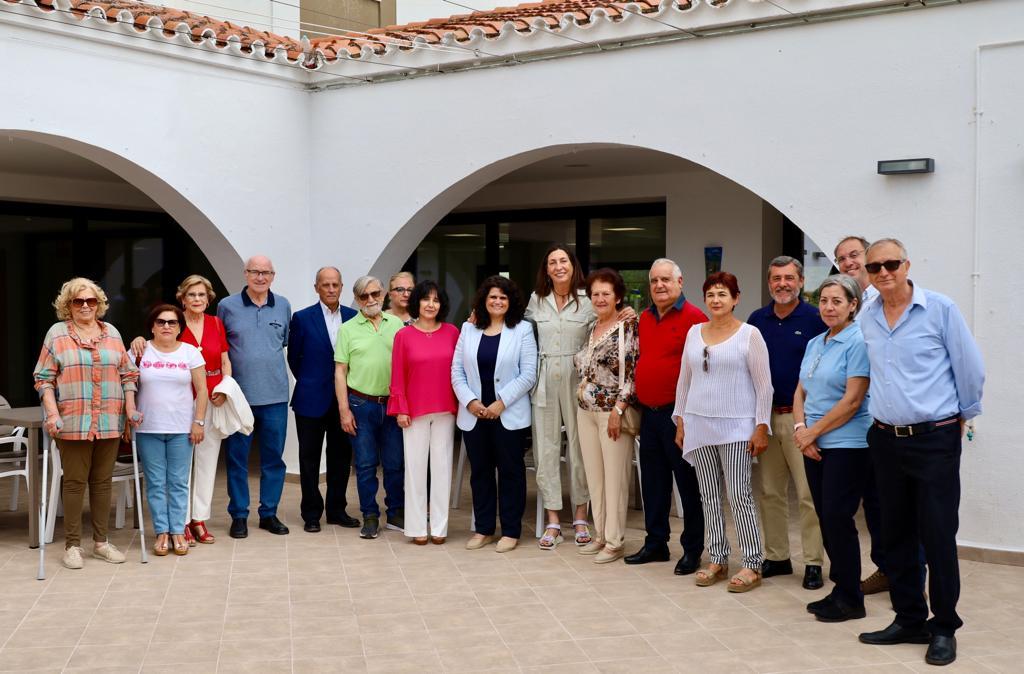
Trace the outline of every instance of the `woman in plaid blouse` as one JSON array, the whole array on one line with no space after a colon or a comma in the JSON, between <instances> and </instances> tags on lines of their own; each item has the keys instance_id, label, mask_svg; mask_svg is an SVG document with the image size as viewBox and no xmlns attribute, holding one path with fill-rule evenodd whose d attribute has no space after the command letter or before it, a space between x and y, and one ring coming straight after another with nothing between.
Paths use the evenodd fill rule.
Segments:
<instances>
[{"instance_id":1,"label":"woman in plaid blouse","mask_svg":"<svg viewBox=\"0 0 1024 674\"><path fill-rule=\"evenodd\" d=\"M142 421L134 406L138 371L126 351L118 331L111 325L100 320L109 307L106 295L94 282L84 278L74 278L64 284L54 303L58 320L48 331L34 372L35 387L40 394L46 415L46 431L55 439L60 452L64 481L62 495L65 517L65 554L62 561L66 568L82 569L81 519L86 483L89 487L94 557L113 563L123 563L125 555L106 539L111 499L111 479L121 436L125 429L126 417L133 426Z\"/></svg>"}]
</instances>

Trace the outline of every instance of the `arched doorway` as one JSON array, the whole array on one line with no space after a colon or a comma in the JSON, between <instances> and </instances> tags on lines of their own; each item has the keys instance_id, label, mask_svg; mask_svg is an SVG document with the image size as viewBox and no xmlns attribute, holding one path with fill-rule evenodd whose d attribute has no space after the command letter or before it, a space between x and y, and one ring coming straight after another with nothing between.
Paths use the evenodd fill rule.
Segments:
<instances>
[{"instance_id":1,"label":"arched doorway","mask_svg":"<svg viewBox=\"0 0 1024 674\"><path fill-rule=\"evenodd\" d=\"M51 303L62 282L73 276L91 277L105 289L111 304L106 319L118 328L126 340L140 333L143 317L153 304L173 298L177 283L188 273L200 273L212 279L220 297L226 293L213 259L220 255L237 271L238 257L204 216L171 188L145 170L98 148L48 135L9 131L0 146L0 174L9 177L0 188L0 276L4 290L0 295L0 311L6 318L3 338L5 358L0 365L0 391L15 406L35 403L31 374L44 333L55 318ZM176 216L159 202L175 209Z\"/></svg>"}]
</instances>

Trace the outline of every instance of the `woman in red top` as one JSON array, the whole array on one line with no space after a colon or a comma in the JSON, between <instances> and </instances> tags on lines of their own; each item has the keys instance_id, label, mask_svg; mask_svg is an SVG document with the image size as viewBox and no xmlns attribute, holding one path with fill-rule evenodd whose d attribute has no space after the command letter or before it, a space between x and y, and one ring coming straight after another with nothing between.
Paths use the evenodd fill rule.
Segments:
<instances>
[{"instance_id":1,"label":"woman in red top","mask_svg":"<svg viewBox=\"0 0 1024 674\"><path fill-rule=\"evenodd\" d=\"M179 339L198 348L206 363L206 383L212 405L207 406L203 440L195 447L192 493L191 521L186 529L186 535L191 534L195 541L202 543L215 543L215 538L207 529L205 522L211 515L211 503L222 435L217 432L210 422L213 407L223 405L226 396L214 390L224 377L232 375L225 328L219 318L205 313L216 296L211 281L200 275L194 274L187 277L177 288L176 299L184 309L186 326ZM137 358L145 347L145 338L139 337L132 341L131 350Z\"/></svg>"}]
</instances>

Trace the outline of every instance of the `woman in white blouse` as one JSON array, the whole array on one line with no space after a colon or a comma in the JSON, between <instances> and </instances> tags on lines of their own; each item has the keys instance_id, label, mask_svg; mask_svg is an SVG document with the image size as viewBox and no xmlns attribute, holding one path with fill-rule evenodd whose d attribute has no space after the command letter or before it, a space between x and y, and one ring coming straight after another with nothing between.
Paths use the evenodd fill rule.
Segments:
<instances>
[{"instance_id":1,"label":"woman in white blouse","mask_svg":"<svg viewBox=\"0 0 1024 674\"><path fill-rule=\"evenodd\" d=\"M733 312L741 297L736 277L728 272L718 272L709 276L702 286L710 322L692 326L686 338L673 415L677 425L676 442L696 471L704 510L706 543L712 563L696 572L696 585L709 586L727 577L730 548L726 534L720 487L724 474L728 497L743 554L743 568L729 580L729 592L746 592L761 585L761 567L764 557L757 512L751 488L751 459L767 449L772 393L768 351L758 329L735 318Z\"/></svg>"}]
</instances>

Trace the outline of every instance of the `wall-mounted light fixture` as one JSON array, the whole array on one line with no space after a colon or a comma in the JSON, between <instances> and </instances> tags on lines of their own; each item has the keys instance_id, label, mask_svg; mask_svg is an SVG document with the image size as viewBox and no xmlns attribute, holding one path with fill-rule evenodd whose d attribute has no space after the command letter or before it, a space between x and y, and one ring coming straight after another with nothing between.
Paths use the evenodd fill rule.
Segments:
<instances>
[{"instance_id":1,"label":"wall-mounted light fixture","mask_svg":"<svg viewBox=\"0 0 1024 674\"><path fill-rule=\"evenodd\" d=\"M888 160L877 161L877 172L881 175L893 175L923 173L933 173L934 169L935 163L933 158L918 158L914 159Z\"/></svg>"}]
</instances>

